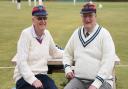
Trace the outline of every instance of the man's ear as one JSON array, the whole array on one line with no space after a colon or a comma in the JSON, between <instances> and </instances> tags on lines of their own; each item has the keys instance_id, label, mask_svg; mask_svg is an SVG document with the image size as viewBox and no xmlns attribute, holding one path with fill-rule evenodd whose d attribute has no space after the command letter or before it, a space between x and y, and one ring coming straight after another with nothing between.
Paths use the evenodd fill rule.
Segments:
<instances>
[{"instance_id":1,"label":"man's ear","mask_svg":"<svg viewBox=\"0 0 128 89\"><path fill-rule=\"evenodd\" d=\"M34 25L34 17L32 17L32 22Z\"/></svg>"},{"instance_id":2,"label":"man's ear","mask_svg":"<svg viewBox=\"0 0 128 89\"><path fill-rule=\"evenodd\" d=\"M34 17L32 17L32 21L34 21Z\"/></svg>"},{"instance_id":3,"label":"man's ear","mask_svg":"<svg viewBox=\"0 0 128 89\"><path fill-rule=\"evenodd\" d=\"M97 17L97 14L95 12L95 17Z\"/></svg>"}]
</instances>

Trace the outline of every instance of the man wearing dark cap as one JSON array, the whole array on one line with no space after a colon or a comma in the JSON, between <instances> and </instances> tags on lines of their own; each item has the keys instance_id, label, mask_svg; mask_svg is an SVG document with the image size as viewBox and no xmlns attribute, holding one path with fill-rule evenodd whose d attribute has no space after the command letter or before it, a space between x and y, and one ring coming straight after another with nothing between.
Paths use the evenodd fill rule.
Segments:
<instances>
[{"instance_id":1,"label":"man wearing dark cap","mask_svg":"<svg viewBox=\"0 0 128 89\"><path fill-rule=\"evenodd\" d=\"M14 78L16 82L16 89L57 89L57 88L53 80L49 77L48 78L47 71L48 71L47 60L49 56L49 53L52 57L57 58L61 58L63 53L64 52L58 49L57 49L55 45L52 37L48 30L46 30L47 20L48 13L47 12L45 7L43 6L37 6L33 8L32 13L32 26L29 27L23 30L19 39L17 49L16 61L16 65L14 73Z\"/></svg>"},{"instance_id":2,"label":"man wearing dark cap","mask_svg":"<svg viewBox=\"0 0 128 89\"><path fill-rule=\"evenodd\" d=\"M64 89L112 89L113 83L113 78L112 73L114 66L114 62L116 57L115 52L115 47L111 36L109 32L104 28L97 24L96 19L96 5L92 3L87 3L83 5L83 6L80 13L81 15L83 26L77 28L69 40L65 48L63 60L65 71L66 77L71 80L70 81L66 86ZM73 70L72 67L73 61L75 61Z\"/></svg>"}]
</instances>

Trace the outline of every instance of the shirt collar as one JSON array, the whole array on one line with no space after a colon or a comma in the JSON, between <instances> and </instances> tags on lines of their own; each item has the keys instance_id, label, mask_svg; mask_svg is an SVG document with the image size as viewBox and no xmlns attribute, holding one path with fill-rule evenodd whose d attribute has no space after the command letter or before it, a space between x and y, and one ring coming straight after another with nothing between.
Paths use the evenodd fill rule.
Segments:
<instances>
[{"instance_id":1,"label":"shirt collar","mask_svg":"<svg viewBox=\"0 0 128 89\"><path fill-rule=\"evenodd\" d=\"M46 36L45 35L44 33L41 37L37 36L36 32L35 31L33 24L32 27L31 32L33 37L38 39L42 39Z\"/></svg>"},{"instance_id":2,"label":"shirt collar","mask_svg":"<svg viewBox=\"0 0 128 89\"><path fill-rule=\"evenodd\" d=\"M91 30L93 31L88 32L89 33L90 34L96 31L99 25L96 23L95 27ZM84 33L86 33L87 31L86 30L85 28ZM84 26L83 27L84 29Z\"/></svg>"}]
</instances>

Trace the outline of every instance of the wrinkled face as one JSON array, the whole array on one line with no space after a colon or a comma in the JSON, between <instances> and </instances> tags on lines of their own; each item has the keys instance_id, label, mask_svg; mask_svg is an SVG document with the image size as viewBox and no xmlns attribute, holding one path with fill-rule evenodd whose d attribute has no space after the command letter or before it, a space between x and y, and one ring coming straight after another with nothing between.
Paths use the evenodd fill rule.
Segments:
<instances>
[{"instance_id":1,"label":"wrinkled face","mask_svg":"<svg viewBox=\"0 0 128 89\"><path fill-rule=\"evenodd\" d=\"M33 24L36 29L37 30L41 30L42 31L46 29L47 21L47 17L45 16L33 16L32 19Z\"/></svg>"},{"instance_id":2,"label":"wrinkled face","mask_svg":"<svg viewBox=\"0 0 128 89\"><path fill-rule=\"evenodd\" d=\"M95 27L96 21L96 14L94 13L85 13L81 15L83 24L85 28L89 30L89 29L93 29L94 25Z\"/></svg>"}]
</instances>

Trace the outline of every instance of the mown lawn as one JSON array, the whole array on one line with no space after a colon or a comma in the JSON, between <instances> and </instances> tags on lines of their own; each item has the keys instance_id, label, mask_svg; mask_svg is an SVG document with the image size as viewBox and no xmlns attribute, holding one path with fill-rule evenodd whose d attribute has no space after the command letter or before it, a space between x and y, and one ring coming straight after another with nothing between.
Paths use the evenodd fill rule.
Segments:
<instances>
[{"instance_id":1,"label":"mown lawn","mask_svg":"<svg viewBox=\"0 0 128 89\"><path fill-rule=\"evenodd\" d=\"M0 67L5 66L13 66L10 61L16 52L16 46L21 30L31 25L31 11L32 7L29 7L27 2L22 2L22 6L21 10L16 10L16 8L15 4L12 4L11 1L0 1L0 51ZM125 64L128 65L128 60L127 62L128 54L127 56L128 50L128 29L127 31L128 25L128 3L126 2L119 2L115 3L111 2L100 2L104 5L102 9L98 9L97 17L98 23L108 29L113 37L116 47L116 51L121 60L121 64ZM79 26L81 25L81 21L79 12L81 7L83 3L77 3L75 7L72 2L45 2L45 4L47 8L49 13L48 20L48 27L47 27L50 31L56 43L63 47L65 47L66 44L73 31ZM13 73L13 69L0 69L0 89L9 89L14 85L14 81L12 79ZM118 77L117 84L117 89L127 89L128 87L128 77L127 79L128 71L128 67L117 67L116 69L117 79ZM59 87L59 89L63 89L60 85L61 82L65 81L64 74L53 74L52 76L56 81L56 82Z\"/></svg>"}]
</instances>

